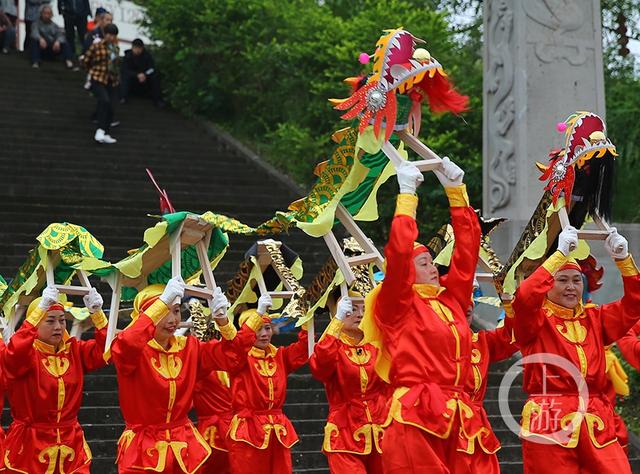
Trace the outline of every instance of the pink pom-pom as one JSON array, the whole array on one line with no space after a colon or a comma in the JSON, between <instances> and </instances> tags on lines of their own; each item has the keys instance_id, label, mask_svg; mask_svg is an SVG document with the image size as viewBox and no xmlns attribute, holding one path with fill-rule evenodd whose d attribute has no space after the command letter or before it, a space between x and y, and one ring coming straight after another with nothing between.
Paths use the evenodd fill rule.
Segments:
<instances>
[{"instance_id":1,"label":"pink pom-pom","mask_svg":"<svg viewBox=\"0 0 640 474\"><path fill-rule=\"evenodd\" d=\"M567 124L564 122L558 122L556 126L556 130L560 133L561 133L565 132L567 128Z\"/></svg>"},{"instance_id":2,"label":"pink pom-pom","mask_svg":"<svg viewBox=\"0 0 640 474\"><path fill-rule=\"evenodd\" d=\"M366 64L370 61L370 57L369 54L363 52L363 53L360 54L358 59L361 64Z\"/></svg>"}]
</instances>

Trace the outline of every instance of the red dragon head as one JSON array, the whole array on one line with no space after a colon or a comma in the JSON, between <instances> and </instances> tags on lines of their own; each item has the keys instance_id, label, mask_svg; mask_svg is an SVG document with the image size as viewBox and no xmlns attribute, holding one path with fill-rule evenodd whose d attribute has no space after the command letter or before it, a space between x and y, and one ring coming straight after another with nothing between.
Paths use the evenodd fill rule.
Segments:
<instances>
[{"instance_id":1,"label":"red dragon head","mask_svg":"<svg viewBox=\"0 0 640 474\"><path fill-rule=\"evenodd\" d=\"M425 43L402 28L385 30L376 44L372 74L365 80L358 81L351 78L346 81L355 85L355 91L348 99L332 100L336 109L348 111L341 118L350 120L360 116L359 129L361 133L372 122L374 126L374 133L378 137L384 121L386 141L390 137L396 126L396 116L397 110L396 93L404 94L410 97L413 103L410 119L415 135L419 129L420 117L420 105L426 97L433 112L450 111L457 114L468 109L468 97L461 95L454 89L440 63L423 48L416 48L417 43ZM402 129L409 124L401 124Z\"/></svg>"}]
</instances>

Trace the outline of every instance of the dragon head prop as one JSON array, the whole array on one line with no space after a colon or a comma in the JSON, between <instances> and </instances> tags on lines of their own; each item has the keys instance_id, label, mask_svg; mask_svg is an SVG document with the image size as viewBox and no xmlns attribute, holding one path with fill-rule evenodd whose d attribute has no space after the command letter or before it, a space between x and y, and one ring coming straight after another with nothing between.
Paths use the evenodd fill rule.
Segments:
<instances>
[{"instance_id":1,"label":"dragon head prop","mask_svg":"<svg viewBox=\"0 0 640 474\"><path fill-rule=\"evenodd\" d=\"M335 99L331 101L336 109L346 111L341 117L346 120L351 120L359 116L359 131L361 132L373 122L375 136L379 136L383 123L385 128L385 140L389 139L394 130L404 129L411 125L415 136L418 132L421 116L421 103L427 98L432 112L442 112L449 111L457 114L468 109L468 97L458 93L449 81L440 63L424 48L416 48L416 45L425 42L401 28L384 31L377 43L374 55L373 72L366 78L350 78L345 81L351 83L355 92L347 99ZM412 105L407 123L396 124L398 108L397 94L408 96Z\"/></svg>"},{"instance_id":2,"label":"dragon head prop","mask_svg":"<svg viewBox=\"0 0 640 474\"><path fill-rule=\"evenodd\" d=\"M571 115L557 126L558 131L565 134L565 145L563 149L553 151L550 155L550 164L547 166L537 163L538 168L542 171L541 181L548 181L544 189L552 193L554 205L559 196L564 193L566 205L570 207L571 200L587 204L587 211L590 215L594 210L602 217L609 218L611 213L611 189L613 182L613 164L617 154L615 146L607 136L605 122L597 115L590 112L579 111Z\"/></svg>"}]
</instances>

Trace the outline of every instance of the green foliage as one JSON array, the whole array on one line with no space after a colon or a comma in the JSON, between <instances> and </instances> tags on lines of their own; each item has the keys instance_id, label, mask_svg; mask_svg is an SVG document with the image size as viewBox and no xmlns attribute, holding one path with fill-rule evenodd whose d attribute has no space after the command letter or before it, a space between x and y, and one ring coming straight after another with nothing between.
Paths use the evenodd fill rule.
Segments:
<instances>
[{"instance_id":1,"label":"green foliage","mask_svg":"<svg viewBox=\"0 0 640 474\"><path fill-rule=\"evenodd\" d=\"M425 109L422 135L434 150L459 162L467 172L469 189L474 203L480 206L481 166L481 91L482 75L480 33L476 31L466 36L466 44L456 41L446 15L428 8L429 2L394 0L333 0L320 5L316 0L255 0L239 2L230 0L146 0L147 24L153 38L163 43L157 54L157 60L164 72L172 103L186 113L200 115L220 123L301 184L309 186L314 178L312 173L316 164L329 158L333 149L330 137L333 132L348 125L330 105L326 99L348 97L349 89L342 81L347 77L366 73L370 65L362 67L357 60L360 51L373 55L375 44L383 29L402 26L427 42L426 48L442 63L461 91L472 98L472 111L461 117L446 115L434 117ZM423 186L430 213L423 230L430 233L448 219L444 200L440 185ZM384 225L377 224L372 231L372 237L381 237ZM396 193L395 183L388 183L392 190L382 189L383 196ZM390 216L392 211L390 203L383 215Z\"/></svg>"},{"instance_id":2,"label":"green foliage","mask_svg":"<svg viewBox=\"0 0 640 474\"><path fill-rule=\"evenodd\" d=\"M640 435L640 374L636 369L629 365L625 359L621 355L617 347L614 346L614 351L620 360L629 378L630 396L623 398L618 397L618 402L616 406L616 410L624 419L628 429L638 435Z\"/></svg>"}]
</instances>

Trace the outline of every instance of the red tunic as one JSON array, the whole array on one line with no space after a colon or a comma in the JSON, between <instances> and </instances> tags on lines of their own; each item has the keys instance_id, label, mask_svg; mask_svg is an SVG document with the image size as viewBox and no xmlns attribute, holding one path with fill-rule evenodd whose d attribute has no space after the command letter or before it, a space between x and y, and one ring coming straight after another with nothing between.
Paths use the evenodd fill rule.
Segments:
<instances>
[{"instance_id":1,"label":"red tunic","mask_svg":"<svg viewBox=\"0 0 640 474\"><path fill-rule=\"evenodd\" d=\"M448 274L440 279L442 287L438 288L430 285L415 285L415 272L412 252L418 233L415 217L417 196L404 194L398 195L398 205L385 250L387 269L374 310L376 323L383 333L385 348L391 356L390 382L395 390L389 419L414 426L440 438L449 438L453 425L462 426L467 438L474 438L483 427L483 421L473 416L471 396L464 391L464 384L471 375L471 332L466 319L479 252L480 232L477 216L468 204L463 185L456 188L446 188L451 204L451 218L456 240Z\"/></svg>"},{"instance_id":2,"label":"red tunic","mask_svg":"<svg viewBox=\"0 0 640 474\"><path fill-rule=\"evenodd\" d=\"M128 327L115 338L110 352L117 371L120 406L126 426L119 440L117 461L120 469L141 469L159 472L176 472L193 473L205 462L210 453L210 447L187 417L192 405L193 393L197 380L218 369L227 370L243 358L255 339L255 332L245 326L236 336L231 325L224 326L223 337L232 339L228 341L212 341L204 343L193 337L176 336L172 338L170 347L166 350L154 340L155 326L167 313L168 309L162 301L157 300Z\"/></svg>"},{"instance_id":3,"label":"red tunic","mask_svg":"<svg viewBox=\"0 0 640 474\"><path fill-rule=\"evenodd\" d=\"M528 278L521 283L513 305L515 314L514 325L516 340L524 357L540 353L550 353L568 360L585 380L589 391L589 398L584 415L572 429L568 422L579 409L578 385L565 369L552 364L527 363L524 370L524 389L529 395L522 417L522 436L526 438L537 435L565 447L576 447L580 441L581 425L585 428L582 433L587 434L594 446L600 448L616 442L615 425L612 406L607 393L609 381L606 375L605 347L624 335L640 317L640 277L631 257L616 263L622 274L625 294L621 300L601 306L589 305L580 305L573 310L554 304L545 297L554 284L554 274L567 260L562 253L556 252Z\"/></svg>"},{"instance_id":4,"label":"red tunic","mask_svg":"<svg viewBox=\"0 0 640 474\"><path fill-rule=\"evenodd\" d=\"M193 402L198 421L197 425L198 429L211 448L221 451L228 451L227 436L233 416L232 405L232 396L229 377L225 371L213 371L209 375L197 381L193 397Z\"/></svg>"},{"instance_id":5,"label":"red tunic","mask_svg":"<svg viewBox=\"0 0 640 474\"><path fill-rule=\"evenodd\" d=\"M9 341L2 355L2 365L13 421L8 431L5 443L5 462L7 470L34 474L49 472L88 472L92 456L77 417L82 402L84 373L106 366L103 356L107 321L102 311L91 316L96 326L95 339L84 341L66 335L58 350L37 339L37 324L41 315L37 309L27 319Z\"/></svg>"},{"instance_id":6,"label":"red tunic","mask_svg":"<svg viewBox=\"0 0 640 474\"><path fill-rule=\"evenodd\" d=\"M284 447L288 449L298 441L298 437L291 422L282 411L286 396L287 376L305 364L308 359L308 335L306 330L301 329L298 336L298 341L286 347L275 348L272 344L264 350L252 347L243 364L230 372L232 386L234 415L231 425L229 436L232 441L246 443L258 449L267 449L273 437Z\"/></svg>"},{"instance_id":7,"label":"red tunic","mask_svg":"<svg viewBox=\"0 0 640 474\"><path fill-rule=\"evenodd\" d=\"M512 342L511 318L507 317L505 321L505 326L489 331L481 331L472 335L471 367L472 369L471 376L466 380L465 391L471 394L472 404L474 415L482 420L485 429L478 433L477 438L467 439L463 436L460 437L461 445L458 449L470 454L474 453L476 440L483 451L488 454L493 454L500 448L500 444L492 429L483 404L487 389L488 375L490 364L509 358L518 350L516 345Z\"/></svg>"},{"instance_id":8,"label":"red tunic","mask_svg":"<svg viewBox=\"0 0 640 474\"><path fill-rule=\"evenodd\" d=\"M310 366L313 376L324 384L329 404L329 412L325 432L323 447L325 453L343 452L364 455L374 452L381 453L382 426L387 418L388 410L387 403L391 394L389 385L380 378L375 371L375 363L377 356L377 350L372 344L360 345L352 343L346 335L340 336L343 323L335 318L329 325L321 341L316 344L314 352L310 359Z\"/></svg>"},{"instance_id":9,"label":"red tunic","mask_svg":"<svg viewBox=\"0 0 640 474\"><path fill-rule=\"evenodd\" d=\"M640 323L637 323L622 337L616 342L621 353L628 363L637 370L640 371Z\"/></svg>"}]
</instances>

